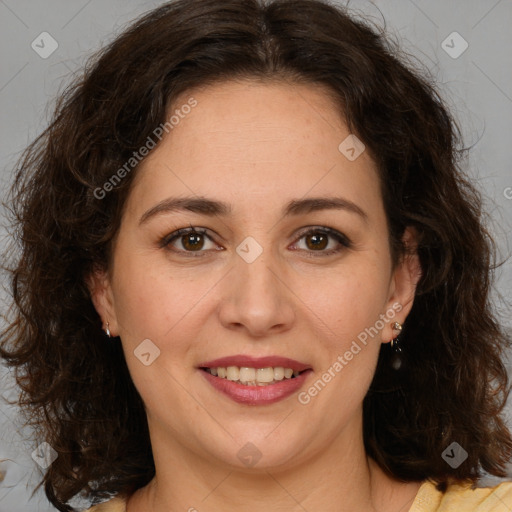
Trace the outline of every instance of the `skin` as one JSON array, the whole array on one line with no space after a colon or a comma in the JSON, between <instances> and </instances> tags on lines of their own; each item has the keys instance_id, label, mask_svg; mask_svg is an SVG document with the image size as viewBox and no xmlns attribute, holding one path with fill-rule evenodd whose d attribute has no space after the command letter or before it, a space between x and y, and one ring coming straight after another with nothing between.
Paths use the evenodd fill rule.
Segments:
<instances>
[{"instance_id":1,"label":"skin","mask_svg":"<svg viewBox=\"0 0 512 512\"><path fill-rule=\"evenodd\" d=\"M145 403L157 476L128 500L128 512L212 511L387 511L408 510L421 483L400 483L386 476L364 451L362 432L362 402L373 377L380 347L398 335L390 326L395 320L403 324L412 306L421 266L414 252L393 268L389 247L388 230L375 164L366 150L351 162L337 148L350 133L331 99L320 86L242 81L221 83L188 93L174 104L177 109L192 95L198 104L142 162L128 198L108 271L95 273L88 281L96 309L114 336L119 334L132 379ZM211 387L197 368L201 362L235 354L284 356L309 364L313 370L301 391L312 385L362 333L398 303L401 309L306 406L293 395L272 405L256 406L235 403ZM142 215L166 198L200 196L231 204L233 214L212 216L188 211L162 212L140 223ZM337 196L352 202L365 212L366 218L345 209L331 209L284 217L281 210L291 199ZM161 248L160 240L182 227L208 228L208 236L201 236L200 257L186 257L193 251L178 238L170 245ZM329 236L328 247L319 249L303 233L307 227L331 227L351 239L347 248ZM253 237L264 250L254 262L248 264L235 250L247 236ZM158 358L145 367L133 352L144 339L149 339L161 350ZM246 443L254 444L262 458L250 469L236 455ZM414 248L414 232L406 230L405 242ZM342 250L327 256L321 255L334 247Z\"/></svg>"}]
</instances>

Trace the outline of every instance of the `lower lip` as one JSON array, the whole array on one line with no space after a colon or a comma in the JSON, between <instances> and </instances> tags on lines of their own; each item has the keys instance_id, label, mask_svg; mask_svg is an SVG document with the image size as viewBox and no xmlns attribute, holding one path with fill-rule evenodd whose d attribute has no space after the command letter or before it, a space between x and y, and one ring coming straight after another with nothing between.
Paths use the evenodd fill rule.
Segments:
<instances>
[{"instance_id":1,"label":"lower lip","mask_svg":"<svg viewBox=\"0 0 512 512\"><path fill-rule=\"evenodd\" d=\"M273 384L264 386L250 386L237 383L224 378L220 378L212 375L205 370L199 370L212 386L236 402L249 405L267 405L277 402L286 398L299 390L312 370L306 370L296 377Z\"/></svg>"}]
</instances>

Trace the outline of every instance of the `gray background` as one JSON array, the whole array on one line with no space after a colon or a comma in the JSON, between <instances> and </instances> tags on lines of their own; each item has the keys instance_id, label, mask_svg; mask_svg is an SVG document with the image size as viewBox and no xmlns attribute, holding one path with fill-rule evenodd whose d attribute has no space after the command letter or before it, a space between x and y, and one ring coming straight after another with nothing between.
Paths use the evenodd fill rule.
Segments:
<instances>
[{"instance_id":1,"label":"gray background","mask_svg":"<svg viewBox=\"0 0 512 512\"><path fill-rule=\"evenodd\" d=\"M355 0L349 6L381 24L384 17L389 32L400 38L402 47L428 67L440 83L441 92L462 125L466 146L473 146L469 163L469 171L485 196L486 209L490 215L489 227L498 242L503 260L510 255L512 219L511 129L512 125L512 38L510 28L512 20L512 0L391 0L370 2ZM109 41L131 20L163 2L132 0L72 0L0 0L0 103L1 113L0 136L0 200L11 178L13 166L21 151L45 126L51 113L54 97L70 80L73 72L79 70L88 55ZM30 457L33 447L25 440L30 432L19 428L16 410L0 403L0 458L11 459L0 464L5 476L0 485L0 512L53 511L41 492L29 502L30 491L39 480L37 467ZM512 331L512 320L510 312L512 281L512 264L509 259L497 273L495 304L503 324ZM46 59L41 58L30 45L43 32L48 32L58 42L58 48ZM13 398L12 379L0 366L0 388L5 396ZM463 42L457 36L445 39L456 30L470 46L459 57L452 57L462 49ZM512 424L512 407L508 407L508 420Z\"/></svg>"}]
</instances>

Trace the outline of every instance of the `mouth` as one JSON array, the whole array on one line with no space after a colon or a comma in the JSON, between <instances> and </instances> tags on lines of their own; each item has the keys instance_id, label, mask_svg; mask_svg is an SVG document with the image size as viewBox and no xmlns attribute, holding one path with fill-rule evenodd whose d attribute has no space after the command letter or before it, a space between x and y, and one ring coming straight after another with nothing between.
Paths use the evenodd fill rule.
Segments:
<instances>
[{"instance_id":1,"label":"mouth","mask_svg":"<svg viewBox=\"0 0 512 512\"><path fill-rule=\"evenodd\" d=\"M289 396L302 387L308 375L312 372L312 368L308 365L291 359L274 356L262 358L254 358L247 356L232 356L202 363L197 367L207 380L215 389L236 402L248 405L264 405L273 403Z\"/></svg>"},{"instance_id":2,"label":"mouth","mask_svg":"<svg viewBox=\"0 0 512 512\"><path fill-rule=\"evenodd\" d=\"M200 367L200 369L215 377L233 382L239 384L247 386L269 386L285 380L292 380L308 370L299 371L286 367L267 367L261 368L247 367L229 366L227 367Z\"/></svg>"}]
</instances>

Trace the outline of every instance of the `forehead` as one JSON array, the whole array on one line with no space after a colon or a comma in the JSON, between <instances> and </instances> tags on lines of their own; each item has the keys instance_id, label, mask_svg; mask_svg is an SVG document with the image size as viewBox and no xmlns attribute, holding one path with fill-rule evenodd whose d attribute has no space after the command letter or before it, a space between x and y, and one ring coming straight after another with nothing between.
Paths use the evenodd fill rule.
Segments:
<instances>
[{"instance_id":1,"label":"forehead","mask_svg":"<svg viewBox=\"0 0 512 512\"><path fill-rule=\"evenodd\" d=\"M249 80L241 81L221 82L181 96L174 104L172 111L180 108L192 94L197 102L197 106L173 132L175 141L185 150L187 146L198 142L192 140L191 131L201 139L201 143L210 149L214 146L219 154L227 147L229 157L256 164L266 160L277 160L314 150L326 149L347 131L340 110L325 87L318 85L293 84L285 82L275 81L263 83Z\"/></svg>"},{"instance_id":2,"label":"forehead","mask_svg":"<svg viewBox=\"0 0 512 512\"><path fill-rule=\"evenodd\" d=\"M374 162L365 150L354 160L349 160L343 151L347 138L351 136L339 108L323 86L275 82L265 83L250 81L220 83L184 93L174 103L168 114L178 121L160 143L149 155L139 168L134 186L138 200L150 196L155 200L176 194L222 196L231 202L239 202L246 197L272 204L274 197L284 201L288 198L324 194L335 190L353 196L367 195L363 202L371 202L378 191L378 180ZM195 105L193 109L183 108L193 98Z\"/></svg>"}]
</instances>

